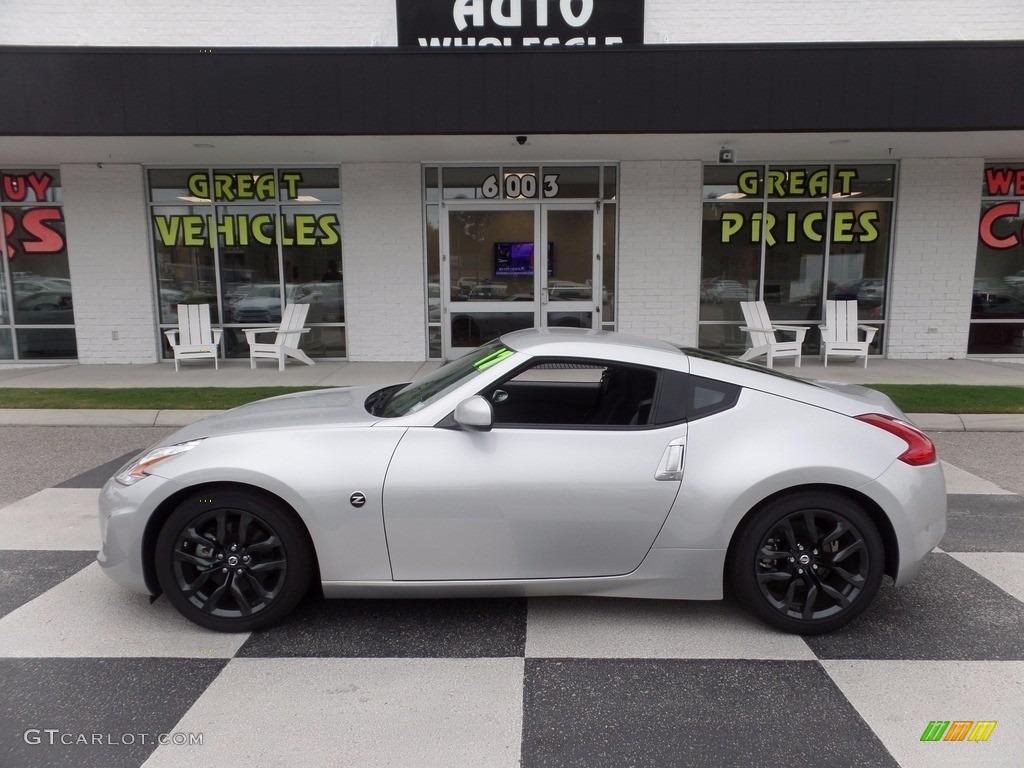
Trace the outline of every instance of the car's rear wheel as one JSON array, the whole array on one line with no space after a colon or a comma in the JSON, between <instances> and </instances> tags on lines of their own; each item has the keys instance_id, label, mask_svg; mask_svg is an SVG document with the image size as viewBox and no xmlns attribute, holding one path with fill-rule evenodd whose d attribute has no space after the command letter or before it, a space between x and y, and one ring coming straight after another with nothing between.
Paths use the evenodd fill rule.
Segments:
<instances>
[{"instance_id":1,"label":"car's rear wheel","mask_svg":"<svg viewBox=\"0 0 1024 768\"><path fill-rule=\"evenodd\" d=\"M797 634L817 634L834 630L854 619L866 609L879 589L884 569L884 552L882 540L873 521L860 505L839 494L806 491L789 494L772 501L750 518L739 533L729 564L729 576L737 596L752 612L774 627Z\"/></svg>"},{"instance_id":2,"label":"car's rear wheel","mask_svg":"<svg viewBox=\"0 0 1024 768\"><path fill-rule=\"evenodd\" d=\"M290 512L277 500L254 491L214 488L187 497L169 516L158 537L155 554L155 568L160 585L170 603L188 619L206 628L227 632L245 632L269 626L290 612L306 592L313 574L313 553L305 531Z\"/></svg>"}]
</instances>

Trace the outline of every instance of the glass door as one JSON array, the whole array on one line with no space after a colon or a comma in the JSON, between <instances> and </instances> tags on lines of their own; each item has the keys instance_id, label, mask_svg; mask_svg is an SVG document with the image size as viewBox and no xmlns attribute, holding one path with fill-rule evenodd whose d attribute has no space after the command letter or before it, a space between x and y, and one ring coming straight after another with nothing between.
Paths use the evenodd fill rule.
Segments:
<instances>
[{"instance_id":1,"label":"glass door","mask_svg":"<svg viewBox=\"0 0 1024 768\"><path fill-rule=\"evenodd\" d=\"M601 295L599 262L595 250L597 218L593 204L532 204L447 206L442 221L442 338L445 357L455 357L506 332L533 327L567 327L600 328Z\"/></svg>"},{"instance_id":2,"label":"glass door","mask_svg":"<svg viewBox=\"0 0 1024 768\"><path fill-rule=\"evenodd\" d=\"M600 328L601 289L597 255L595 247L596 236L595 229L597 219L593 205L573 205L549 204L543 206L542 242L546 245L541 251L541 313L540 324L545 327Z\"/></svg>"},{"instance_id":3,"label":"glass door","mask_svg":"<svg viewBox=\"0 0 1024 768\"><path fill-rule=\"evenodd\" d=\"M511 331L533 327L538 324L538 279L535 264L535 247L539 233L536 205L464 208L448 207L442 250L443 258L448 262L447 269L442 269L442 294L447 300L443 307L443 341L446 358L457 356L482 343Z\"/></svg>"}]
</instances>

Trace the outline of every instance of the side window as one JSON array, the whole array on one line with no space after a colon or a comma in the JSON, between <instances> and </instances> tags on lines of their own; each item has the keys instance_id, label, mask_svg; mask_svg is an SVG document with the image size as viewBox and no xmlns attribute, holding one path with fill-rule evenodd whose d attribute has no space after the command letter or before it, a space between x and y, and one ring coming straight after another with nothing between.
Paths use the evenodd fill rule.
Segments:
<instances>
[{"instance_id":1,"label":"side window","mask_svg":"<svg viewBox=\"0 0 1024 768\"><path fill-rule=\"evenodd\" d=\"M656 371L644 367L575 360L542 360L518 371L509 378L481 393L493 404L495 425L537 425L588 428L641 426L649 423L657 378Z\"/></svg>"}]
</instances>

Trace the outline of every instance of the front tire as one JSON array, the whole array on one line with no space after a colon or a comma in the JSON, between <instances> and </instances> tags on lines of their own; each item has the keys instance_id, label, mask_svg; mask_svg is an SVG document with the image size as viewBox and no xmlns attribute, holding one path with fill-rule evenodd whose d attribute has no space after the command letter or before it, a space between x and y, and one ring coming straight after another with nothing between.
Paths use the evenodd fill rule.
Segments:
<instances>
[{"instance_id":1,"label":"front tire","mask_svg":"<svg viewBox=\"0 0 1024 768\"><path fill-rule=\"evenodd\" d=\"M313 575L313 552L306 532L290 511L274 498L254 491L213 488L186 498L169 516L158 537L155 553L155 565L158 581L169 602L185 617L205 628L225 632L248 632L269 626L287 615L305 594Z\"/></svg>"},{"instance_id":2,"label":"front tire","mask_svg":"<svg viewBox=\"0 0 1024 768\"><path fill-rule=\"evenodd\" d=\"M845 625L865 611L879 589L884 569L884 551L881 537L874 523L862 507L848 498L834 493L805 491L779 497L757 512L741 529L728 567L730 581L739 600L766 623L787 632L806 635L825 633Z\"/></svg>"}]
</instances>

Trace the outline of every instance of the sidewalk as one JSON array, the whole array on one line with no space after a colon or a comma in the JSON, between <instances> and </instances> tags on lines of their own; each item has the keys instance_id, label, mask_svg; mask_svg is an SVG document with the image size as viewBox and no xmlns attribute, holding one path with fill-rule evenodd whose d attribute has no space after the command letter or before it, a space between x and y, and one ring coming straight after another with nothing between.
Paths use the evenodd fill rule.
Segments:
<instances>
[{"instance_id":1,"label":"sidewalk","mask_svg":"<svg viewBox=\"0 0 1024 768\"><path fill-rule=\"evenodd\" d=\"M266 364L252 371L247 360L221 361L219 371L208 364L184 364L177 374L172 362L137 365L53 365L0 367L0 387L43 388L247 387L264 386L321 387L384 384L411 381L440 366L438 361L384 362L325 362L310 366L291 364L283 371ZM1024 364L970 360L904 360L872 359L867 370L858 364L834 362L826 369L818 359L805 359L800 369L783 362L775 370L808 378L852 384L940 384L1024 386ZM210 411L105 410L67 409L56 410L0 409L0 425L127 426L181 426L209 415ZM928 431L1024 431L1024 415L948 414L910 414L917 425Z\"/></svg>"}]
</instances>

